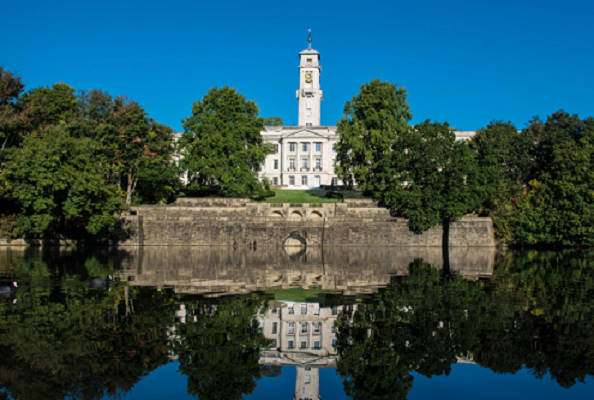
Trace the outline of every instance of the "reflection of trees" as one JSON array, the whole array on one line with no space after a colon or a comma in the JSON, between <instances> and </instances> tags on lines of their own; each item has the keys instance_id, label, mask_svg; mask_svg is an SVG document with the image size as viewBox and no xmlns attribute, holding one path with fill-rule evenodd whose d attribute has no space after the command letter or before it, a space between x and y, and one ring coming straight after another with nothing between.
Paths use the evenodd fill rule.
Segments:
<instances>
[{"instance_id":1,"label":"reflection of trees","mask_svg":"<svg viewBox=\"0 0 594 400\"><path fill-rule=\"evenodd\" d=\"M473 350L476 362L497 372L515 372L524 365L533 371L536 377L541 378L548 372L560 386L569 387L578 382L583 382L586 375L593 375L594 345L594 322L591 317L594 298L594 251L565 250L552 252L540 252L534 251L511 254L500 262L493 284L508 291L499 290L496 300L499 304L513 304L513 314L490 329L483 330Z\"/></svg>"},{"instance_id":2,"label":"reflection of trees","mask_svg":"<svg viewBox=\"0 0 594 400\"><path fill-rule=\"evenodd\" d=\"M58 277L52 274L57 269L51 263L51 255L25 254L14 268L19 285L17 303L5 298L0 305L0 384L14 399L81 398L101 398L107 395L113 396L128 390L144 375L168 361L166 329L154 329L153 325L147 327L145 321L167 315L166 307L171 301L165 292L161 294L146 289L129 291L124 284L114 284L111 291L94 289L84 283L76 272L84 271L84 265L95 274L109 273L109 267L105 271L106 260L101 261L94 257L73 259L66 271ZM126 316L125 305L120 302L127 297L134 302L136 314Z\"/></svg>"},{"instance_id":3,"label":"reflection of trees","mask_svg":"<svg viewBox=\"0 0 594 400\"><path fill-rule=\"evenodd\" d=\"M264 376L278 376L280 369L259 364L258 348L269 346L270 343L258 329L258 324L255 317L263 304L263 297L257 294L219 299L196 299L185 302L186 312L185 323L176 324L176 333L178 337L173 346L173 352L179 356L180 372L188 377L188 392L201 400L214 399L223 399L227 400L240 399L246 394L252 394L257 385L257 380Z\"/></svg>"},{"instance_id":4,"label":"reflection of trees","mask_svg":"<svg viewBox=\"0 0 594 400\"><path fill-rule=\"evenodd\" d=\"M409 276L395 278L390 286L380 293L345 311L338 319L337 347L340 357L337 368L343 379L346 393L354 399L384 399L405 398L412 387L414 371L429 377L449 373L457 357L470 357L480 365L502 373L514 372L525 366L539 378L548 372L562 387L568 387L592 374L592 361L594 357L594 326L591 309L594 298L594 259L590 252L564 251L544 253L532 252L511 253L499 258L493 282L465 280L460 276L443 275L421 262L411 264Z\"/></svg>"}]
</instances>

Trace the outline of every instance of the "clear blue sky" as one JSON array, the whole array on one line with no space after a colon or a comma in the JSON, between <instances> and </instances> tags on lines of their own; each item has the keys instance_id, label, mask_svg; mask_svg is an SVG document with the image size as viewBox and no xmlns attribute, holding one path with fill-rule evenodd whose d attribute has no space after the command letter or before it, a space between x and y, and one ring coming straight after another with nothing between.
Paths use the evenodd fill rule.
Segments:
<instances>
[{"instance_id":1,"label":"clear blue sky","mask_svg":"<svg viewBox=\"0 0 594 400\"><path fill-rule=\"evenodd\" d=\"M474 130L495 119L511 120L521 129L532 115L546 116L561 108L584 117L594 114L594 66L593 1L452 0L400 1L242 1L238 0L194 1L107 0L101 1L38 1L21 0L1 2L3 36L0 45L0 65L19 74L30 89L63 81L77 89L103 89L114 95L128 95L138 102L159 122L181 131L181 120L190 114L192 102L201 98L211 87L229 85L259 104L262 116L280 116L288 126L297 123L298 52L307 47L307 28L313 31L313 47L321 52L323 101L322 106L322 125L332 125L341 117L344 103L359 91L359 86L375 78L400 84L407 88L415 123L428 118L449 123L460 130Z\"/></svg>"}]
</instances>

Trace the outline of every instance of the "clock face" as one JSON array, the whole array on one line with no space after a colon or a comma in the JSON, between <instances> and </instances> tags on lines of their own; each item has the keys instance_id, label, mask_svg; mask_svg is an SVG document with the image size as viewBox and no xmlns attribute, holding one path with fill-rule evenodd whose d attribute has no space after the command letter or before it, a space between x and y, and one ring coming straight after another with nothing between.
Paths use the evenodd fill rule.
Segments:
<instances>
[{"instance_id":1,"label":"clock face","mask_svg":"<svg viewBox=\"0 0 594 400\"><path fill-rule=\"evenodd\" d=\"M308 83L312 83L313 79L313 72L311 71L306 71L305 74L305 82Z\"/></svg>"}]
</instances>

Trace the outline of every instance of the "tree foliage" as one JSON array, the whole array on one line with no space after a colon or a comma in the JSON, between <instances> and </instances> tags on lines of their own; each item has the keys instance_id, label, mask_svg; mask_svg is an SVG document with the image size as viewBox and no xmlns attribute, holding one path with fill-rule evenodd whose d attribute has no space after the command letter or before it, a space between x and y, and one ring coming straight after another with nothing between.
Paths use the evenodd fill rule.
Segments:
<instances>
[{"instance_id":1,"label":"tree foliage","mask_svg":"<svg viewBox=\"0 0 594 400\"><path fill-rule=\"evenodd\" d=\"M345 105L342 120L338 123L337 130L340 137L339 142L335 145L337 153L337 164L335 170L339 178L350 188L356 184L363 191L384 192L387 183L394 179L390 166L393 147L401 135L408 131L408 123L412 118L408 103L406 102L407 94L405 90L389 83L378 80L373 80L369 83L361 86L361 92Z\"/></svg>"},{"instance_id":2,"label":"tree foliage","mask_svg":"<svg viewBox=\"0 0 594 400\"><path fill-rule=\"evenodd\" d=\"M477 151L479 162L491 175L498 179L499 190L485 201L484 207L493 219L497 235L505 242L532 245L594 245L594 176L592 172L594 165L594 121L592 117L581 119L576 115L571 115L561 110L551 115L543 122L536 116L525 129L519 132L510 124L495 122L478 131L470 146Z\"/></svg>"},{"instance_id":3,"label":"tree foliage","mask_svg":"<svg viewBox=\"0 0 594 400\"><path fill-rule=\"evenodd\" d=\"M457 142L453 131L448 124L426 121L415 126L407 125L412 117L406 98L406 91L388 83L375 80L361 87L361 92L345 105L345 115L338 125L340 140L336 146L339 165L335 171L348 187L357 184L362 191L370 192L386 206L390 208L397 214L408 218L410 228L419 234L443 222L458 219L468 213L477 211L484 200L493 190L481 171L473 153L465 142Z\"/></svg>"},{"instance_id":4,"label":"tree foliage","mask_svg":"<svg viewBox=\"0 0 594 400\"><path fill-rule=\"evenodd\" d=\"M21 148L11 153L3 171L3 184L13 200L21 205L22 211L19 217L19 224L24 234L30 237L54 237L58 235L86 232L91 235L106 237L115 222L115 215L124 209L121 197L113 185L106 185L105 179L106 167L99 154L101 150L97 143L87 138L81 139L72 138L63 128L53 126L40 132L42 137L32 136L26 137Z\"/></svg>"},{"instance_id":5,"label":"tree foliage","mask_svg":"<svg viewBox=\"0 0 594 400\"><path fill-rule=\"evenodd\" d=\"M0 230L5 237L24 235L29 237L84 236L106 237L106 233L113 225L116 215L127 209L122 204L141 203L170 202L179 184L178 166L173 162L173 129L157 123L136 103L124 96L113 97L99 90L83 91L79 92L64 83L34 89L24 93L21 79L4 69L0 69L0 139L3 143L0 158L0 205L3 211L0 217Z\"/></svg>"},{"instance_id":6,"label":"tree foliage","mask_svg":"<svg viewBox=\"0 0 594 400\"><path fill-rule=\"evenodd\" d=\"M264 128L264 118L259 117L259 111L254 101L246 101L245 96L238 94L235 89L224 87L220 89L213 87L201 100L194 103L191 116L182 121L185 132L180 140L183 158L180 162L181 169L187 171L192 188L198 190L218 188L224 193L238 195L258 193L262 190L257 174L266 156L274 153L272 145L263 141L261 133Z\"/></svg>"}]
</instances>

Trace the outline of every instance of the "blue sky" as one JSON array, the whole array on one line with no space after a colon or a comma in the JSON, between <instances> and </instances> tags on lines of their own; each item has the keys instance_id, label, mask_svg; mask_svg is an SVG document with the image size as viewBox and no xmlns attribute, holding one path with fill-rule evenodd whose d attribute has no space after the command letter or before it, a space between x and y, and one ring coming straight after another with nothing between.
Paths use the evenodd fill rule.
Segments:
<instances>
[{"instance_id":1,"label":"blue sky","mask_svg":"<svg viewBox=\"0 0 594 400\"><path fill-rule=\"evenodd\" d=\"M19 74L30 89L63 81L77 89L103 89L114 95L127 95L138 102L159 122L181 131L181 120L190 114L192 102L200 99L212 87L229 85L258 103L262 116L280 116L287 126L297 124L298 52L307 47L307 28L313 31L313 47L321 53L323 101L322 106L322 124L331 125L341 118L344 103L359 92L359 86L375 78L406 86L415 123L427 119L446 121L458 129L474 130L495 119L510 120L520 128L534 115L546 116L559 109L585 116L594 115L594 43L591 25L594 2L573 0L559 1L458 0L410 1L241 1L237 0L199 1L104 0L100 2L19 0L2 2L3 38L0 42L0 65Z\"/></svg>"}]
</instances>

